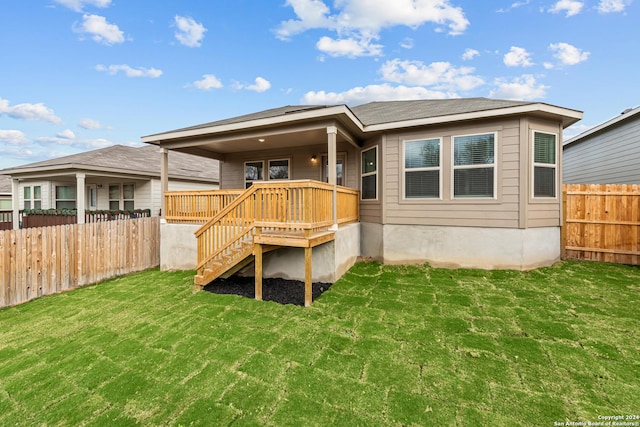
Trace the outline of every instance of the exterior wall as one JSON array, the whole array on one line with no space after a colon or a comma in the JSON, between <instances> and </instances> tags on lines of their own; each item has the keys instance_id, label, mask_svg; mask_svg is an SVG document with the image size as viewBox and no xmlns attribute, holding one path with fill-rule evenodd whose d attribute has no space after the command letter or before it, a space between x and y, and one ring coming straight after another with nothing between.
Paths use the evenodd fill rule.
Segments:
<instances>
[{"instance_id":1,"label":"exterior wall","mask_svg":"<svg viewBox=\"0 0 640 427\"><path fill-rule=\"evenodd\" d=\"M184 224L170 224L162 221L160 227L160 267L162 271L181 270L192 270L196 268L197 264L197 242L194 234L200 227L200 225Z\"/></svg>"},{"instance_id":2,"label":"exterior wall","mask_svg":"<svg viewBox=\"0 0 640 427\"><path fill-rule=\"evenodd\" d=\"M383 193L384 213L382 222L386 224L458 226L507 228L518 228L520 223L520 153L522 142L519 119L514 118L506 120L478 122L454 126L432 127L421 130L386 135L384 147ZM453 199L452 192L453 179L452 156L453 137L457 136L483 133L496 133L497 143L496 162L497 174L495 199ZM441 199L403 200L402 187L404 181L402 150L403 140L442 138Z\"/></svg>"},{"instance_id":3,"label":"exterior wall","mask_svg":"<svg viewBox=\"0 0 640 427\"><path fill-rule=\"evenodd\" d=\"M564 147L563 160L564 183L605 184L640 184L640 115L636 115L632 118L606 128L602 131L589 136L573 144Z\"/></svg>"},{"instance_id":4,"label":"exterior wall","mask_svg":"<svg viewBox=\"0 0 640 427\"><path fill-rule=\"evenodd\" d=\"M244 172L244 162L249 161L263 161L277 159L290 159L290 180L307 179L322 180L322 166L321 159L327 152L327 144L319 144L310 146L282 149L267 150L255 152L242 152L227 156L225 162L221 162L221 189L245 189ZM345 186L358 189L359 172L358 168L359 162L359 151L349 144L345 143L338 143L337 148L338 155L345 154L346 160ZM312 155L316 155L317 159L314 163L310 160Z\"/></svg>"},{"instance_id":5,"label":"exterior wall","mask_svg":"<svg viewBox=\"0 0 640 427\"><path fill-rule=\"evenodd\" d=\"M558 227L518 229L432 226L383 225L383 262L394 264L429 263L436 267L459 268L504 269L525 270L550 265L560 259L560 232ZM367 252L375 252L375 248L371 249L363 248L363 254Z\"/></svg>"}]
</instances>

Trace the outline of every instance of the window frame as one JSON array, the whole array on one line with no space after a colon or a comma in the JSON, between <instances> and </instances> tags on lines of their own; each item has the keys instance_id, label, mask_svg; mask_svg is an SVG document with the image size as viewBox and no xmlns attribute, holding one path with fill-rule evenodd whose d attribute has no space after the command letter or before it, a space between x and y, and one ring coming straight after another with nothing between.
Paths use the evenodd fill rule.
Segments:
<instances>
[{"instance_id":1,"label":"window frame","mask_svg":"<svg viewBox=\"0 0 640 427\"><path fill-rule=\"evenodd\" d=\"M264 165L264 160L263 163L263 171L268 172L265 180L272 181L287 181L291 179L291 159L287 157L288 158L279 158L269 159L265 161L267 166L265 170ZM278 161L287 161L287 178L271 178L271 162L275 162ZM251 163L258 163L256 162L248 162ZM246 174L246 168L245 171Z\"/></svg>"},{"instance_id":2,"label":"window frame","mask_svg":"<svg viewBox=\"0 0 640 427\"><path fill-rule=\"evenodd\" d=\"M482 132L466 134L454 135L451 136L451 172L450 176L451 182L450 196L452 201L464 201L466 202L478 200L498 200L498 170L499 150L498 131L492 131L490 132ZM493 155L493 164L456 165L455 164L455 143L457 138L476 136L480 136L483 135L493 135L494 152ZM484 169L489 167L493 167L493 192L492 196L455 196L455 174L456 170L477 169Z\"/></svg>"},{"instance_id":3,"label":"window frame","mask_svg":"<svg viewBox=\"0 0 640 427\"><path fill-rule=\"evenodd\" d=\"M23 187L23 207L25 210L40 209L42 208L42 185L30 185ZM36 188L40 194L40 197L36 197ZM27 196L27 192L29 193Z\"/></svg>"},{"instance_id":4,"label":"window frame","mask_svg":"<svg viewBox=\"0 0 640 427\"><path fill-rule=\"evenodd\" d=\"M360 201L379 201L379 174L378 176L379 168L379 145L377 144L360 151L360 192ZM370 176L375 176L375 198L364 198L363 183L363 179ZM375 149L375 171L363 173L363 167L364 153Z\"/></svg>"},{"instance_id":5,"label":"window frame","mask_svg":"<svg viewBox=\"0 0 640 427\"><path fill-rule=\"evenodd\" d=\"M108 186L108 197L109 210L135 210L135 183L109 183ZM124 185L130 185L133 189L133 198L124 198ZM111 197L111 187L118 187L118 198L116 199ZM125 203L132 202L134 207L130 209L125 208ZM112 208L113 201L118 203L118 208Z\"/></svg>"},{"instance_id":6,"label":"window frame","mask_svg":"<svg viewBox=\"0 0 640 427\"><path fill-rule=\"evenodd\" d=\"M403 201L430 201L443 200L443 141L444 137L441 136L437 137L428 137L402 140L401 173L401 192L402 190L401 199ZM439 157L438 162L440 164L436 167L432 167L406 168L406 144L408 143L422 141L432 141L437 139L439 148ZM439 179L438 193L438 197L406 197L406 172L433 171L438 170L438 181Z\"/></svg>"},{"instance_id":7,"label":"window frame","mask_svg":"<svg viewBox=\"0 0 640 427\"><path fill-rule=\"evenodd\" d=\"M265 172L265 161L263 160L254 160L252 161L245 161L243 164L243 172L244 188L247 189L254 183L252 182L258 182L263 181L266 179L264 178ZM262 177L255 180L247 180L246 176L247 166L248 164L252 164L253 163L261 163L262 167ZM246 184L251 183L250 186Z\"/></svg>"},{"instance_id":8,"label":"window frame","mask_svg":"<svg viewBox=\"0 0 640 427\"><path fill-rule=\"evenodd\" d=\"M558 200L559 186L558 162L559 154L559 136L557 133L531 129L531 169L530 173L531 179L531 191L530 196L532 200L541 201L547 200L548 201L554 201ZM535 137L536 133L548 135L553 135L555 139L554 144L554 164L544 163L539 163L535 161ZM554 169L554 176L555 180L554 185L554 196L535 196L535 171L536 167L544 167L550 169Z\"/></svg>"}]
</instances>

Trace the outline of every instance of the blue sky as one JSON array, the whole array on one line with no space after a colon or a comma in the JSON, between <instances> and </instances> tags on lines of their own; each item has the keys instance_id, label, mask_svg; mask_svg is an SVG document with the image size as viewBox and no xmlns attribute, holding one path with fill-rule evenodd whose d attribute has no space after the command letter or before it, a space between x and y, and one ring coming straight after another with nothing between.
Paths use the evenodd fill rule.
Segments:
<instances>
[{"instance_id":1,"label":"blue sky","mask_svg":"<svg viewBox=\"0 0 640 427\"><path fill-rule=\"evenodd\" d=\"M639 105L640 80L638 76L640 4L631 0L489 0L183 0L179 1L137 0L3 0L0 25L0 169L116 144L138 145L141 136L290 104L359 104L375 100L468 97L485 97L539 101L584 111L584 119L567 130L566 136L574 135Z\"/></svg>"}]
</instances>

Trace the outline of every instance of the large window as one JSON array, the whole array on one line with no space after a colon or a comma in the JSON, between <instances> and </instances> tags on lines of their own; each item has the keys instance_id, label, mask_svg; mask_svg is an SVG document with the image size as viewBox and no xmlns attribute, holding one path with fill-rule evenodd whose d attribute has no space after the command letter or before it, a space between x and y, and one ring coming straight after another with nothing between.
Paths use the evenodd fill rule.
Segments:
<instances>
[{"instance_id":1,"label":"large window","mask_svg":"<svg viewBox=\"0 0 640 427\"><path fill-rule=\"evenodd\" d=\"M264 180L264 162L260 161L254 162L245 162L245 188L249 188L253 183L255 181L259 181Z\"/></svg>"},{"instance_id":2,"label":"large window","mask_svg":"<svg viewBox=\"0 0 640 427\"><path fill-rule=\"evenodd\" d=\"M23 188L24 204L24 209L41 209L41 186L26 186Z\"/></svg>"},{"instance_id":3,"label":"large window","mask_svg":"<svg viewBox=\"0 0 640 427\"><path fill-rule=\"evenodd\" d=\"M280 159L278 160L269 160L268 164L269 172L269 180L288 180L290 175L289 170L289 159Z\"/></svg>"},{"instance_id":4,"label":"large window","mask_svg":"<svg viewBox=\"0 0 640 427\"><path fill-rule=\"evenodd\" d=\"M362 151L361 156L361 200L373 200L377 199L377 165L378 161L377 154L377 146Z\"/></svg>"},{"instance_id":5,"label":"large window","mask_svg":"<svg viewBox=\"0 0 640 427\"><path fill-rule=\"evenodd\" d=\"M76 209L76 186L56 186L55 190L56 200L56 209Z\"/></svg>"},{"instance_id":6,"label":"large window","mask_svg":"<svg viewBox=\"0 0 640 427\"><path fill-rule=\"evenodd\" d=\"M440 198L440 193L441 139L434 139L411 141L404 142L404 197L407 199L422 198Z\"/></svg>"},{"instance_id":7,"label":"large window","mask_svg":"<svg viewBox=\"0 0 640 427\"><path fill-rule=\"evenodd\" d=\"M496 149L496 137L494 133L476 135L458 136L453 138L453 192L454 198L495 198Z\"/></svg>"},{"instance_id":8,"label":"large window","mask_svg":"<svg viewBox=\"0 0 640 427\"><path fill-rule=\"evenodd\" d=\"M556 160L556 135L539 132L534 132L533 153L533 197L541 197L556 198L556 181L557 171Z\"/></svg>"}]
</instances>

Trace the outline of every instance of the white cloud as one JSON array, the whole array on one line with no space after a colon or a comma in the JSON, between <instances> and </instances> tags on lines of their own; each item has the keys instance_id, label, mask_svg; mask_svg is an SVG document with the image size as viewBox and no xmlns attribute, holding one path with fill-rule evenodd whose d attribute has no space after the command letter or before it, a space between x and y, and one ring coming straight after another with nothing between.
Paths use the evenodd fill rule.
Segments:
<instances>
[{"instance_id":1,"label":"white cloud","mask_svg":"<svg viewBox=\"0 0 640 427\"><path fill-rule=\"evenodd\" d=\"M450 35L459 35L465 31L469 23L461 8L452 6L449 0L396 0L392 3L387 0L339 0L334 2L334 13L323 0L286 0L286 5L292 7L297 18L281 22L275 33L280 40L287 40L296 35L311 29L321 29L337 32L338 38L323 37L322 43L318 42L318 47L325 47L336 56L342 51L350 52L347 56L355 56L359 51L363 55L379 55L383 46L370 44L372 40L378 40L381 30L397 26L405 26L416 28L426 23L437 24L437 30L447 27ZM363 46L371 46L362 50ZM343 42L339 46L336 42Z\"/></svg>"},{"instance_id":2,"label":"white cloud","mask_svg":"<svg viewBox=\"0 0 640 427\"><path fill-rule=\"evenodd\" d=\"M241 89L252 90L256 92L263 92L271 88L271 84L268 80L261 77L256 77L255 83L251 85L244 85L240 83L236 83L235 86L236 89Z\"/></svg>"},{"instance_id":3,"label":"white cloud","mask_svg":"<svg viewBox=\"0 0 640 427\"><path fill-rule=\"evenodd\" d=\"M397 59L393 59L383 64L380 69L383 79L390 82L404 84L420 86L432 86L436 89L441 90L454 91L459 90L468 91L485 83L481 78L471 74L476 70L472 67L463 67L457 68L448 62L435 62L427 65L419 61L404 61Z\"/></svg>"},{"instance_id":4,"label":"white cloud","mask_svg":"<svg viewBox=\"0 0 640 427\"><path fill-rule=\"evenodd\" d=\"M187 85L187 87L192 86L202 90L208 91L212 89L222 88L224 86L219 79L215 75L209 74L205 74L201 80L196 81L191 84Z\"/></svg>"},{"instance_id":5,"label":"white cloud","mask_svg":"<svg viewBox=\"0 0 640 427\"><path fill-rule=\"evenodd\" d=\"M163 73L163 71L158 69L141 67L135 68L129 66L125 64L104 66L106 65L99 64L94 68L98 71L104 72L110 75L115 75L120 72L124 72L126 76L131 78L138 77L159 78Z\"/></svg>"},{"instance_id":6,"label":"white cloud","mask_svg":"<svg viewBox=\"0 0 640 427\"><path fill-rule=\"evenodd\" d=\"M372 40L377 39L377 37L372 38L362 37L338 39L333 39L324 35L317 43L316 46L320 51L333 57L346 56L352 58L364 56L378 56L382 55L382 45L378 44L373 44Z\"/></svg>"},{"instance_id":7,"label":"white cloud","mask_svg":"<svg viewBox=\"0 0 640 427\"><path fill-rule=\"evenodd\" d=\"M506 79L496 79L495 81L496 89L491 91L489 97L496 98L518 100L529 100L545 98L548 87L537 82L534 76L529 74L514 78L510 81Z\"/></svg>"},{"instance_id":8,"label":"white cloud","mask_svg":"<svg viewBox=\"0 0 640 427\"><path fill-rule=\"evenodd\" d=\"M476 49L466 48L462 56L462 59L466 61L468 60L472 60L475 57L480 55L479 51L475 50Z\"/></svg>"},{"instance_id":9,"label":"white cloud","mask_svg":"<svg viewBox=\"0 0 640 427\"><path fill-rule=\"evenodd\" d=\"M632 0L600 0L599 5L598 3L597 10L601 13L607 13L622 12L625 10L626 6L630 4Z\"/></svg>"},{"instance_id":10,"label":"white cloud","mask_svg":"<svg viewBox=\"0 0 640 427\"><path fill-rule=\"evenodd\" d=\"M441 91L434 91L421 87L393 86L385 83L381 85L371 85L364 87L356 87L343 92L310 91L305 94L301 101L304 104L359 104L374 101L409 100L428 99L443 99L456 97L455 94L448 93Z\"/></svg>"},{"instance_id":11,"label":"white cloud","mask_svg":"<svg viewBox=\"0 0 640 427\"><path fill-rule=\"evenodd\" d=\"M559 60L562 65L575 65L579 63L587 60L590 55L590 52L586 52L570 44L561 42L561 43L550 44L549 49L554 52L553 55L555 58Z\"/></svg>"},{"instance_id":12,"label":"white cloud","mask_svg":"<svg viewBox=\"0 0 640 427\"><path fill-rule=\"evenodd\" d=\"M63 122L60 118L56 116L53 110L47 107L42 103L30 104L32 103L24 103L11 106L8 100L0 98L0 115L5 114L10 117L18 119L31 120L42 120L57 124Z\"/></svg>"},{"instance_id":13,"label":"white cloud","mask_svg":"<svg viewBox=\"0 0 640 427\"><path fill-rule=\"evenodd\" d=\"M108 140L102 138L94 139L83 139L69 138L58 136L54 137L39 137L34 140L39 144L44 145L68 146L85 150L91 150L100 148L104 148L115 144Z\"/></svg>"},{"instance_id":14,"label":"white cloud","mask_svg":"<svg viewBox=\"0 0 640 427\"><path fill-rule=\"evenodd\" d=\"M505 54L503 60L504 64L510 67L514 67L519 66L526 67L534 65L531 59L531 54L525 49L520 47L512 46L507 54Z\"/></svg>"},{"instance_id":15,"label":"white cloud","mask_svg":"<svg viewBox=\"0 0 640 427\"><path fill-rule=\"evenodd\" d=\"M0 141L14 145L24 144L28 142L28 140L23 132L18 130L0 130Z\"/></svg>"},{"instance_id":16,"label":"white cloud","mask_svg":"<svg viewBox=\"0 0 640 427\"><path fill-rule=\"evenodd\" d=\"M85 5L94 6L100 8L108 8L111 4L111 0L53 0L57 3L77 12L81 12Z\"/></svg>"},{"instance_id":17,"label":"white cloud","mask_svg":"<svg viewBox=\"0 0 640 427\"><path fill-rule=\"evenodd\" d=\"M414 41L412 38L406 37L401 43L400 41L400 46L405 49L412 49L414 46Z\"/></svg>"},{"instance_id":18,"label":"white cloud","mask_svg":"<svg viewBox=\"0 0 640 427\"><path fill-rule=\"evenodd\" d=\"M176 15L174 19L177 30L175 34L176 39L183 45L189 47L200 47L205 33L208 30L200 23L196 22L193 18Z\"/></svg>"},{"instance_id":19,"label":"white cloud","mask_svg":"<svg viewBox=\"0 0 640 427\"><path fill-rule=\"evenodd\" d=\"M570 17L579 14L584 6L584 2L575 0L558 0L548 11L552 13L559 13L566 12L566 17Z\"/></svg>"},{"instance_id":20,"label":"white cloud","mask_svg":"<svg viewBox=\"0 0 640 427\"><path fill-rule=\"evenodd\" d=\"M69 130L71 129L67 129L63 131L56 134L58 135L55 135L59 138L68 139L74 139L77 137L76 136L73 131Z\"/></svg>"},{"instance_id":21,"label":"white cloud","mask_svg":"<svg viewBox=\"0 0 640 427\"><path fill-rule=\"evenodd\" d=\"M112 24L108 22L104 16L84 14L82 23L80 26L74 25L74 31L81 33L88 33L94 41L107 45L112 45L118 43L123 43L125 40L124 34L116 24Z\"/></svg>"},{"instance_id":22,"label":"white cloud","mask_svg":"<svg viewBox=\"0 0 640 427\"><path fill-rule=\"evenodd\" d=\"M91 130L106 129L110 129L110 128L101 124L100 122L93 119L87 118L82 118L78 124L78 126L84 129Z\"/></svg>"},{"instance_id":23,"label":"white cloud","mask_svg":"<svg viewBox=\"0 0 640 427\"><path fill-rule=\"evenodd\" d=\"M530 2L530 0L527 0L523 1L517 1L513 3L506 9L502 8L497 10L498 13L504 13L517 8L528 5Z\"/></svg>"}]
</instances>

